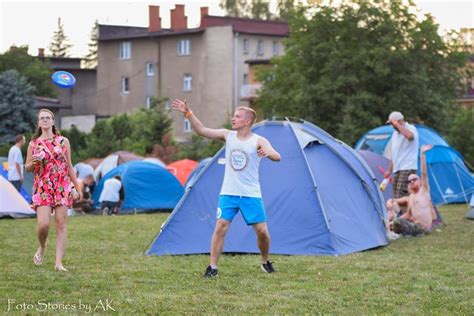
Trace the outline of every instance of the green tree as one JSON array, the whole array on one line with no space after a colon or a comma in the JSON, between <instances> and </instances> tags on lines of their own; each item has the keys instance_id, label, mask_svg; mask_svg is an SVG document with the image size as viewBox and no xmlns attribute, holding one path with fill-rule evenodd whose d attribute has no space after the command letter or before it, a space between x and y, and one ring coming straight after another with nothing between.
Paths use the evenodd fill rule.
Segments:
<instances>
[{"instance_id":1,"label":"green tree","mask_svg":"<svg viewBox=\"0 0 474 316\"><path fill-rule=\"evenodd\" d=\"M50 78L52 71L51 65L47 61L43 62L37 58L29 55L28 52L28 46L24 46L20 47L11 47L10 50L0 55L0 73L10 69L14 69L20 73L29 83L35 87L34 95L50 97L55 97L56 93L54 92Z\"/></svg>"},{"instance_id":2,"label":"green tree","mask_svg":"<svg viewBox=\"0 0 474 316\"><path fill-rule=\"evenodd\" d=\"M272 1L266 0L221 0L220 7L225 11L227 15L234 17L238 17L258 19L276 19L281 18L285 19L290 11L294 9L296 5L302 2L299 0L277 0L276 7L271 13L270 2Z\"/></svg>"},{"instance_id":3,"label":"green tree","mask_svg":"<svg viewBox=\"0 0 474 316\"><path fill-rule=\"evenodd\" d=\"M22 76L15 70L8 70L0 74L0 144L11 142L17 134L23 134L34 129L36 121L33 96L34 87L27 82L26 78Z\"/></svg>"},{"instance_id":4,"label":"green tree","mask_svg":"<svg viewBox=\"0 0 474 316\"><path fill-rule=\"evenodd\" d=\"M51 44L50 44L49 48L53 57L68 57L69 55L69 50L72 46L72 45L68 43L68 39L64 31L64 28L61 22L61 18L58 18L57 26L57 30L54 33Z\"/></svg>"},{"instance_id":5,"label":"green tree","mask_svg":"<svg viewBox=\"0 0 474 316\"><path fill-rule=\"evenodd\" d=\"M345 1L339 7L321 5L308 17L307 11L301 8L294 13L289 21L291 33L285 44L285 55L274 60L275 67L270 71L261 72L259 78L265 82L257 102L258 106L264 109L266 115L289 116L299 117L315 123L333 135L351 144L368 129L384 123L391 111L398 110L404 113L408 121L422 122L444 132L447 130L455 96L460 86L460 69L468 59L466 54L447 44L438 34L438 27L431 16L426 16L420 22L412 12L413 4L404 5L402 1L371 0L367 1Z\"/></svg>"},{"instance_id":6,"label":"green tree","mask_svg":"<svg viewBox=\"0 0 474 316\"><path fill-rule=\"evenodd\" d=\"M190 159L198 161L204 158L214 156L217 152L223 145L223 143L219 141L211 140L206 139L196 134L193 134L190 141L186 143L180 144L180 149L176 156L175 160L186 159Z\"/></svg>"},{"instance_id":7,"label":"green tree","mask_svg":"<svg viewBox=\"0 0 474 316\"><path fill-rule=\"evenodd\" d=\"M225 11L227 15L234 17L250 17L251 7L248 0L221 0L220 5L221 8Z\"/></svg>"},{"instance_id":8,"label":"green tree","mask_svg":"<svg viewBox=\"0 0 474 316\"><path fill-rule=\"evenodd\" d=\"M164 136L172 131L172 119L167 114L164 108L165 99L159 99L153 98L152 100L150 109L141 108L131 116L132 133L130 135L129 142L126 147L135 152L143 155L152 153L153 149L156 144L162 144Z\"/></svg>"},{"instance_id":9,"label":"green tree","mask_svg":"<svg viewBox=\"0 0 474 316\"><path fill-rule=\"evenodd\" d=\"M74 164L87 158L88 158L85 151L87 147L86 140L86 136L87 134L81 131L74 125L70 129L66 130L61 130L61 134L66 137L67 137L70 143L71 151L71 158Z\"/></svg>"},{"instance_id":10,"label":"green tree","mask_svg":"<svg viewBox=\"0 0 474 316\"><path fill-rule=\"evenodd\" d=\"M104 157L113 152L121 150L131 151L139 155L148 155L152 154L156 145L162 145L166 135L171 131L172 121L164 109L164 103L165 99L153 99L152 104L150 109L143 108L133 113L127 114L119 114L105 120L98 121L92 130L91 133L85 136L85 147L79 146L78 151L78 157L84 159L90 157ZM169 144L164 145L174 146L173 141Z\"/></svg>"},{"instance_id":11,"label":"green tree","mask_svg":"<svg viewBox=\"0 0 474 316\"><path fill-rule=\"evenodd\" d=\"M474 135L474 108L469 108L467 109L459 109L453 121L448 138L449 144L455 148L462 153L466 161L472 169L474 166L474 143L473 139Z\"/></svg>"},{"instance_id":12,"label":"green tree","mask_svg":"<svg viewBox=\"0 0 474 316\"><path fill-rule=\"evenodd\" d=\"M99 25L98 20L95 20L95 22L90 34L90 40L88 45L89 49L89 51L85 58L86 60L86 66L89 68L94 68L97 66L98 50L98 33Z\"/></svg>"}]
</instances>

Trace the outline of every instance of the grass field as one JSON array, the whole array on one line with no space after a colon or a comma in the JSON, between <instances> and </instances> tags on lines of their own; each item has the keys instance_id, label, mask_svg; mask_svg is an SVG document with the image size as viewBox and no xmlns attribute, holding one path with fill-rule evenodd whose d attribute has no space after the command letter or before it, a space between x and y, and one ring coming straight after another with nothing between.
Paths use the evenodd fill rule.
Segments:
<instances>
[{"instance_id":1,"label":"grass field","mask_svg":"<svg viewBox=\"0 0 474 316\"><path fill-rule=\"evenodd\" d=\"M223 256L219 265L220 275L214 279L203 279L202 274L208 262L208 256L147 257L144 252L168 214L154 214L107 217L97 216L73 217L69 219L69 239L64 264L71 271L63 273L53 271L55 240L54 226L51 232L49 245L43 266L33 267L32 257L37 247L35 232L36 219L0 221L1 256L0 285L0 313L35 313L39 312L81 314L89 311L126 314L255 314L397 314L474 315L474 222L462 218L467 209L466 204L440 208L447 226L427 236L419 238L400 238L384 248L338 257L272 256L277 273L269 275L260 271L258 255Z\"/></svg>"}]
</instances>

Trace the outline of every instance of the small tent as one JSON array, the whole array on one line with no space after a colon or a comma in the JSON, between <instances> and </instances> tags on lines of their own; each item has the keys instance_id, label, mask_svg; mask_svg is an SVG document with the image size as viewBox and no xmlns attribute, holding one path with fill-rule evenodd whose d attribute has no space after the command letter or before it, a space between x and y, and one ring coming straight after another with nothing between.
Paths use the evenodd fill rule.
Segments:
<instances>
[{"instance_id":1,"label":"small tent","mask_svg":"<svg viewBox=\"0 0 474 316\"><path fill-rule=\"evenodd\" d=\"M144 158L133 153L125 151L118 151L111 154L104 158L101 162L95 169L94 173L94 177L97 181L110 171L119 165L129 161L140 160Z\"/></svg>"},{"instance_id":2,"label":"small tent","mask_svg":"<svg viewBox=\"0 0 474 316\"><path fill-rule=\"evenodd\" d=\"M469 219L474 220L474 193L471 197L471 199L469 204L469 208L468 212L465 215L466 218Z\"/></svg>"},{"instance_id":3,"label":"small tent","mask_svg":"<svg viewBox=\"0 0 474 316\"><path fill-rule=\"evenodd\" d=\"M373 152L366 150L358 150L359 155L363 158L372 171L379 184L384 180L384 172L388 169L390 161L383 156ZM392 184L390 181L383 192L384 200L386 201L393 197L393 189Z\"/></svg>"},{"instance_id":4,"label":"small tent","mask_svg":"<svg viewBox=\"0 0 474 316\"><path fill-rule=\"evenodd\" d=\"M265 121L254 126L253 131L267 138L282 156L281 162L276 163L266 159L262 160L259 171L263 198L267 212L269 228L272 239L271 252L275 254L298 255L340 255L386 245L388 242L384 225L386 217L383 198L377 188L377 182L369 168L351 148L335 139L324 131L305 121L294 122L286 121ZM210 240L216 220L216 213L218 198L223 179L225 159L223 148L202 171L186 192L163 226L146 253L150 255L163 255L200 254L209 252ZM237 215L225 239L224 252L243 253L259 253L253 228L247 227L241 216Z\"/></svg>"},{"instance_id":5,"label":"small tent","mask_svg":"<svg viewBox=\"0 0 474 316\"><path fill-rule=\"evenodd\" d=\"M21 195L25 200L25 201L30 202L31 200L31 196L33 181L33 174L31 173L25 173L24 176L24 181L22 185L20 193ZM8 171L4 166L0 166L0 176L7 180L8 182ZM27 188L29 188L29 194L27 189Z\"/></svg>"},{"instance_id":6,"label":"small tent","mask_svg":"<svg viewBox=\"0 0 474 316\"><path fill-rule=\"evenodd\" d=\"M462 155L451 147L436 131L426 126L419 124L415 124L419 135L419 141L420 147L425 144L431 144L436 146L433 149L427 152L426 156L432 201L436 205L441 205L449 203L468 203L471 195L474 191L474 177L465 164ZM355 149L360 150L367 150L383 155L390 160L391 155L389 143L394 129L389 125L385 125L376 128L368 132L356 142ZM419 173L421 168L418 168Z\"/></svg>"},{"instance_id":7,"label":"small tent","mask_svg":"<svg viewBox=\"0 0 474 316\"><path fill-rule=\"evenodd\" d=\"M33 217L37 214L30 208L30 206L9 181L7 181L4 177L0 177L0 218L14 218Z\"/></svg>"},{"instance_id":8,"label":"small tent","mask_svg":"<svg viewBox=\"0 0 474 316\"><path fill-rule=\"evenodd\" d=\"M182 185L186 185L185 184L188 178L192 171L198 164L196 161L188 159L183 159L174 162L167 165L167 169L175 176L176 176Z\"/></svg>"},{"instance_id":9,"label":"small tent","mask_svg":"<svg viewBox=\"0 0 474 316\"><path fill-rule=\"evenodd\" d=\"M198 164L192 171L188 177L188 178L185 184L185 189L192 185L200 173L207 165L212 159L212 157L207 157L202 159L201 159Z\"/></svg>"},{"instance_id":10,"label":"small tent","mask_svg":"<svg viewBox=\"0 0 474 316\"><path fill-rule=\"evenodd\" d=\"M182 186L176 178L166 169L154 163L141 161L131 161L120 165L112 170L103 177L97 185L94 191L92 199L96 202L95 207L99 207L99 198L106 180L117 175L121 176L125 194L125 198L122 207L121 213L146 212L161 209L173 209L183 194L184 190Z\"/></svg>"},{"instance_id":11,"label":"small tent","mask_svg":"<svg viewBox=\"0 0 474 316\"><path fill-rule=\"evenodd\" d=\"M391 139L392 133L395 131L391 125L383 125L369 131L360 138L356 143L354 147L357 150L368 150L384 156L389 159L391 158L391 154L390 150L391 146L387 146ZM419 143L420 147L426 144L449 146L442 136L438 132L431 128L421 124L415 124L415 126L419 135Z\"/></svg>"},{"instance_id":12,"label":"small tent","mask_svg":"<svg viewBox=\"0 0 474 316\"><path fill-rule=\"evenodd\" d=\"M463 158L459 152L450 147L444 146L434 146L432 149L426 152L426 158L428 169L428 174L430 186L430 191L433 203L436 205L441 205L451 203L469 203L470 199L474 192L474 178L472 174L467 168Z\"/></svg>"}]
</instances>

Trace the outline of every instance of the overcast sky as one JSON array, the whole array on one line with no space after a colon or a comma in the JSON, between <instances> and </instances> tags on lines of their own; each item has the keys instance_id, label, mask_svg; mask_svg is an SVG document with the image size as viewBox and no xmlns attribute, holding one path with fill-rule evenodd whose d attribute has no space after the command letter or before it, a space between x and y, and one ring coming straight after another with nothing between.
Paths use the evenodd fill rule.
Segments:
<instances>
[{"instance_id":1,"label":"overcast sky","mask_svg":"<svg viewBox=\"0 0 474 316\"><path fill-rule=\"evenodd\" d=\"M166 0L148 1L140 1L82 0L42 1L38 0L22 1L0 0L0 53L5 52L13 43L17 46L28 45L30 54L36 55L39 47L47 48L57 27L57 18L61 17L65 32L73 46L71 50L73 57L82 57L87 53L91 30L96 19L102 24L107 24L137 26L148 26L148 4L159 5L163 27L169 27L169 10L173 8L175 3L185 4L189 27L197 27L199 24L200 6L208 6L210 15L223 15L223 11L219 7L219 0L182 0L170 1ZM458 29L462 27L474 28L474 0L414 0L422 13L431 13L440 25L441 30Z\"/></svg>"}]
</instances>

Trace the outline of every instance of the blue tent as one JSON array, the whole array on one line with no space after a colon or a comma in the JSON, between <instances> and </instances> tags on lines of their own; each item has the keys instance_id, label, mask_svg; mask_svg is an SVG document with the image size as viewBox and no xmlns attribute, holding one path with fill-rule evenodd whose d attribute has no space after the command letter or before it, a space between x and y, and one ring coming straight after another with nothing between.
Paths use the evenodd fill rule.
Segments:
<instances>
[{"instance_id":1,"label":"blue tent","mask_svg":"<svg viewBox=\"0 0 474 316\"><path fill-rule=\"evenodd\" d=\"M385 245L388 243L384 226L385 214L385 206L374 176L367 165L353 149L335 139L324 131L305 121L294 122L286 121L265 121L254 126L253 131L267 138L282 156L281 162L276 163L264 158L260 166L260 179L263 198L267 212L269 228L272 240L271 252L275 254L298 255L333 255L346 254ZM223 179L225 159L223 148L202 171L195 182L186 190L185 194L162 227L159 233L147 251L147 255L175 255L208 253L211 237L216 220L216 213L218 198ZM259 253L253 228L247 226L239 214L231 226L225 240L224 252L249 253Z\"/></svg>"},{"instance_id":2,"label":"blue tent","mask_svg":"<svg viewBox=\"0 0 474 316\"><path fill-rule=\"evenodd\" d=\"M474 192L474 178L465 165L462 155L457 151L450 147L442 146L434 146L432 149L426 152L426 159L428 167L428 173L431 197L435 205L439 205L451 203L469 203L470 199Z\"/></svg>"},{"instance_id":3,"label":"blue tent","mask_svg":"<svg viewBox=\"0 0 474 316\"><path fill-rule=\"evenodd\" d=\"M96 202L95 207L100 207L98 202L105 180L117 175L121 176L125 192L125 199L123 204L121 213L143 212L161 209L170 209L174 208L185 191L182 186L176 178L165 168L150 162L136 160L121 164L107 173L100 181L95 188L92 199Z\"/></svg>"},{"instance_id":4,"label":"blue tent","mask_svg":"<svg viewBox=\"0 0 474 316\"><path fill-rule=\"evenodd\" d=\"M198 164L192 171L188 177L184 187L187 189L190 186L195 182L197 178L200 173L212 159L211 157L207 157L200 160Z\"/></svg>"},{"instance_id":5,"label":"blue tent","mask_svg":"<svg viewBox=\"0 0 474 316\"><path fill-rule=\"evenodd\" d=\"M428 151L426 155L430 185L430 191L433 203L436 205L441 205L449 203L468 203L471 195L474 190L474 178L465 165L464 160L461 154L449 146L447 142L433 129L420 124L415 124L419 135L419 143L420 147L425 144L431 144L436 146L432 150ZM361 150L368 150L383 155L388 158L392 156L388 145L394 130L390 125L385 125L376 128L368 132L357 141L354 149Z\"/></svg>"},{"instance_id":6,"label":"blue tent","mask_svg":"<svg viewBox=\"0 0 474 316\"><path fill-rule=\"evenodd\" d=\"M387 155L388 144L394 131L393 127L389 124L387 125L383 125L369 131L360 138L356 143L354 147L357 150L368 150L385 156L389 158L390 154ZM426 144L449 146L442 136L438 132L431 128L421 124L414 124L419 134L419 143L420 147Z\"/></svg>"},{"instance_id":7,"label":"blue tent","mask_svg":"<svg viewBox=\"0 0 474 316\"><path fill-rule=\"evenodd\" d=\"M388 169L390 161L383 156L373 152L366 150L358 150L358 153L364 160L371 169L375 176L379 185L384 179L384 172ZM383 192L383 196L385 201L393 197L393 189L392 184L390 181Z\"/></svg>"}]
</instances>

